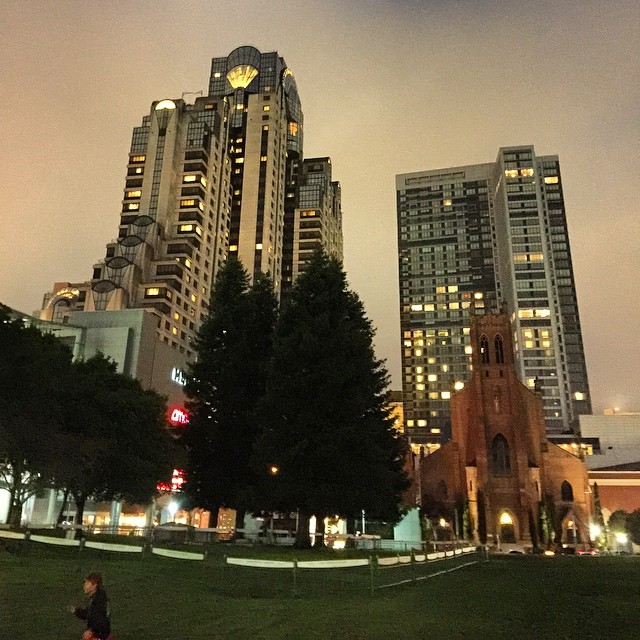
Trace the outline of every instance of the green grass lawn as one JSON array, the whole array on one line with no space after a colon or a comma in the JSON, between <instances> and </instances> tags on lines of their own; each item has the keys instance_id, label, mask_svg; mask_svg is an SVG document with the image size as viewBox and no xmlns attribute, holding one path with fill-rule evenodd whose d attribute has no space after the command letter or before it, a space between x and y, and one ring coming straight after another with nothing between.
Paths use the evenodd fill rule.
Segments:
<instances>
[{"instance_id":1,"label":"green grass lawn","mask_svg":"<svg viewBox=\"0 0 640 640\"><path fill-rule=\"evenodd\" d=\"M320 639L370 640L439 638L596 639L640 638L640 557L499 557L412 584L370 592L367 572L353 573L328 570L299 574L298 595L293 597L289 570L256 570L224 568L222 552L229 550L233 555L294 554L302 560L300 552L221 546L202 563L151 557L141 558L88 550L46 548L33 543L19 554L0 548L0 636L1 640L79 639L83 626L66 609L82 602L82 577L92 570L102 571L112 604L113 629L115 640ZM387 570L383 578L377 577L377 585L408 575L405 569Z\"/></svg>"}]
</instances>

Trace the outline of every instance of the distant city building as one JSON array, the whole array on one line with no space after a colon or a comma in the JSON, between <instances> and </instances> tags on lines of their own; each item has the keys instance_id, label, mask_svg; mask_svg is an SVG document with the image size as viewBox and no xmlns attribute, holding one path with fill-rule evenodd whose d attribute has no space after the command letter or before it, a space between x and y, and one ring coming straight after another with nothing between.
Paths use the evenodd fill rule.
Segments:
<instances>
[{"instance_id":1,"label":"distant city building","mask_svg":"<svg viewBox=\"0 0 640 640\"><path fill-rule=\"evenodd\" d=\"M559 162L557 156L536 156L532 146L500 148L496 162L403 174L396 177L403 390L406 429L414 443L428 444L449 438L451 425L449 402L452 392L463 387L471 372L470 317L486 308L505 308L512 319L517 375L528 388L540 390L544 403L544 417L549 435L578 430L578 415L592 412L571 259Z\"/></svg>"},{"instance_id":2,"label":"distant city building","mask_svg":"<svg viewBox=\"0 0 640 640\"><path fill-rule=\"evenodd\" d=\"M580 430L582 439L590 439L597 438L600 446L593 456L588 456L585 460L590 469L612 468L620 465L637 464L640 470L640 413L630 413L612 413L601 415L588 415L580 416Z\"/></svg>"},{"instance_id":3,"label":"distant city building","mask_svg":"<svg viewBox=\"0 0 640 640\"><path fill-rule=\"evenodd\" d=\"M192 355L192 341L205 312L216 273L229 255L237 255L252 277L258 270L271 276L277 293L291 285L316 246L342 259L342 233L339 183L332 181L330 158L302 160L303 116L293 74L277 52L262 53L253 47L245 46L212 61L208 95L189 103L182 99L163 99L152 103L150 112L134 130L127 165L118 237L107 245L105 259L94 265L91 281L84 283L58 283L44 298L41 318L63 321L71 310L100 311L141 308L154 315L159 339L190 359Z\"/></svg>"}]
</instances>

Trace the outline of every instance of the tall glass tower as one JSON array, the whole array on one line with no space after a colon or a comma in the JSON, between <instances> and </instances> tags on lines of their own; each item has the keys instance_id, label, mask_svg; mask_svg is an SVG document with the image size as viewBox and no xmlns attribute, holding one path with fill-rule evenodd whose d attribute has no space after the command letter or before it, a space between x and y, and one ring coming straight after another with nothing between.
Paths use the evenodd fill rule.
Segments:
<instances>
[{"instance_id":1,"label":"tall glass tower","mask_svg":"<svg viewBox=\"0 0 640 640\"><path fill-rule=\"evenodd\" d=\"M450 436L449 398L470 376L469 315L504 305L512 316L518 373L523 384L540 390L544 400L546 424L550 434L577 431L579 414L591 412L587 375L575 292L558 157L536 157L532 146L501 148L496 162L405 174L396 176L401 322L403 397L406 429L415 444L436 445Z\"/></svg>"}]
</instances>

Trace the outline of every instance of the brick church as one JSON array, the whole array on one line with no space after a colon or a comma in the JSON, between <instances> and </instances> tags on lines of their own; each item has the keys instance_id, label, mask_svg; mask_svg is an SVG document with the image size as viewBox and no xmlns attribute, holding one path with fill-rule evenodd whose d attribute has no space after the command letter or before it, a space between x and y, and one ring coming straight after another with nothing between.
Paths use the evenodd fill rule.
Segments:
<instances>
[{"instance_id":1,"label":"brick church","mask_svg":"<svg viewBox=\"0 0 640 640\"><path fill-rule=\"evenodd\" d=\"M582 460L547 440L542 399L537 391L528 388L516 378L511 327L508 316L503 313L490 313L474 318L470 332L472 349L472 376L463 389L451 396L452 439L436 451L420 459L420 488L422 508L431 519L442 518L454 523L459 536L494 545L506 551L511 544L519 547L542 546L564 543L589 543L589 526L593 510L587 470Z\"/></svg>"}]
</instances>

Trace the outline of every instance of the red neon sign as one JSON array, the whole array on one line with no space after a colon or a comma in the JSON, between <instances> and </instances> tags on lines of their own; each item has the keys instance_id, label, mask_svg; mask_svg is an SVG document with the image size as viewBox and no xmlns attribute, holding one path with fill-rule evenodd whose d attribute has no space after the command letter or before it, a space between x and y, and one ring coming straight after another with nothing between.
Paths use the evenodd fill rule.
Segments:
<instances>
[{"instance_id":1,"label":"red neon sign","mask_svg":"<svg viewBox=\"0 0 640 640\"><path fill-rule=\"evenodd\" d=\"M175 493L181 491L184 484L185 484L186 480L184 476L184 471L179 469L174 469L170 483L166 482L162 482L158 483L156 488L158 492L163 493L169 493L167 492Z\"/></svg>"},{"instance_id":2,"label":"red neon sign","mask_svg":"<svg viewBox=\"0 0 640 640\"><path fill-rule=\"evenodd\" d=\"M174 426L183 426L189 423L189 415L184 409L176 407L170 411L169 418L169 422Z\"/></svg>"}]
</instances>

